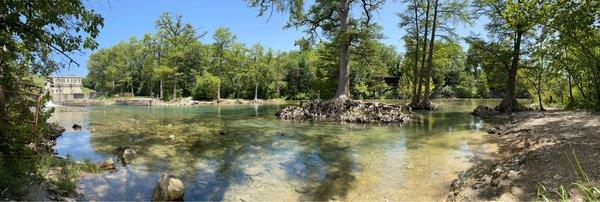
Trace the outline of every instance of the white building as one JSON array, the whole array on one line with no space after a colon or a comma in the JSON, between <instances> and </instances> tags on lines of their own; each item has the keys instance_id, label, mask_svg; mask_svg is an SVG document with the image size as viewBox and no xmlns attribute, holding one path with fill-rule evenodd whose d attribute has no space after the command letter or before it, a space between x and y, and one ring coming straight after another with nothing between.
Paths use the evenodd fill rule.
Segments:
<instances>
[{"instance_id":1,"label":"white building","mask_svg":"<svg viewBox=\"0 0 600 202\"><path fill-rule=\"evenodd\" d=\"M72 76L52 76L48 78L50 81L46 87L49 91L52 98L52 102L57 103L69 102L73 101L86 99L90 95L86 96L83 92L82 87L82 77Z\"/></svg>"}]
</instances>

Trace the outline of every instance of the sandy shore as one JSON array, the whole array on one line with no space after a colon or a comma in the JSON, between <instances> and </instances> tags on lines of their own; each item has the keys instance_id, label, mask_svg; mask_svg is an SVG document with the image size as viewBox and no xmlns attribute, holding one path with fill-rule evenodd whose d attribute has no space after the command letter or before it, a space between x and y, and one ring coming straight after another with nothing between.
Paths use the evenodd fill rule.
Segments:
<instances>
[{"instance_id":1,"label":"sandy shore","mask_svg":"<svg viewBox=\"0 0 600 202\"><path fill-rule=\"evenodd\" d=\"M460 173L459 178L452 185L448 200L466 201L495 200L505 201L524 200L530 201L536 199L537 188L539 184L547 189L546 197L553 199L559 199L558 191L561 185L565 187L571 198L577 200L582 198L582 194L579 188L572 184L578 181L577 173L570 162L574 162L573 151L580 159L583 167L592 185L597 187L600 180L600 114L587 112L555 111L538 112L530 111L517 113L512 116L504 123L491 128L489 132L493 135L499 136L502 141L500 151L496 160L476 160L477 164L466 172Z\"/></svg>"}]
</instances>

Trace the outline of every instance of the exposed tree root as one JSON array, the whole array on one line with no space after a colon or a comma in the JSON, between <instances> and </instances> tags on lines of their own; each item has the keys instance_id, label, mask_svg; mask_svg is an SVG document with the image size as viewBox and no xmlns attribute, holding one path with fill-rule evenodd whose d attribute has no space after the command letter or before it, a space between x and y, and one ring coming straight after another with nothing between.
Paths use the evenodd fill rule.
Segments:
<instances>
[{"instance_id":1,"label":"exposed tree root","mask_svg":"<svg viewBox=\"0 0 600 202\"><path fill-rule=\"evenodd\" d=\"M316 119L319 120L330 120L355 123L404 123L417 117L411 110L411 108L405 105L402 106L390 104L385 104L374 102L365 102L351 99L337 98L338 99L326 100L315 100L307 102L301 102L299 106L289 106L276 113L276 116L281 119L294 120Z\"/></svg>"}]
</instances>

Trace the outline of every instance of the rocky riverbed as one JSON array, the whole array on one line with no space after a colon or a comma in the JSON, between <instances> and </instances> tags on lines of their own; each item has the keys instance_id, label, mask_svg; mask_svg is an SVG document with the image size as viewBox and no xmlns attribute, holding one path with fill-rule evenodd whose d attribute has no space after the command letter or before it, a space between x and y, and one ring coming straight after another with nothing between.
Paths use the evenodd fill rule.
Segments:
<instances>
[{"instance_id":1,"label":"rocky riverbed","mask_svg":"<svg viewBox=\"0 0 600 202\"><path fill-rule=\"evenodd\" d=\"M504 142L501 146L499 157L495 160L479 160L475 166L469 170L460 174L458 179L453 182L448 199L453 201L508 200L524 200L529 201L542 197L553 199L560 199L559 192L562 185L572 201L585 199L585 194L580 187L572 183L576 182L589 187L598 187L600 179L600 122L600 115L588 112L550 111L542 112L528 111L516 113L509 117L510 121L491 128L488 132L501 138ZM589 181L583 179L577 172L578 168L575 158L579 159Z\"/></svg>"}]
</instances>

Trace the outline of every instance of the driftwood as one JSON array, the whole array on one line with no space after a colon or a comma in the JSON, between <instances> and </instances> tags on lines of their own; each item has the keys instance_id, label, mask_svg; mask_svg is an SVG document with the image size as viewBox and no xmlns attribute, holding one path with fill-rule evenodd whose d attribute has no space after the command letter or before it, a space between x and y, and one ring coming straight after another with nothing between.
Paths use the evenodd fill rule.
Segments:
<instances>
[{"instance_id":1,"label":"driftwood","mask_svg":"<svg viewBox=\"0 0 600 202\"><path fill-rule=\"evenodd\" d=\"M303 120L308 119L327 120L356 123L404 123L417 117L412 111L410 107L403 105L386 104L374 102L365 102L357 100L345 99L333 99L331 100L315 100L307 102L302 102L296 106L292 105L285 108L276 113L276 116L281 119L292 120Z\"/></svg>"}]
</instances>

